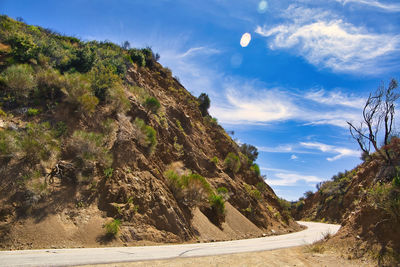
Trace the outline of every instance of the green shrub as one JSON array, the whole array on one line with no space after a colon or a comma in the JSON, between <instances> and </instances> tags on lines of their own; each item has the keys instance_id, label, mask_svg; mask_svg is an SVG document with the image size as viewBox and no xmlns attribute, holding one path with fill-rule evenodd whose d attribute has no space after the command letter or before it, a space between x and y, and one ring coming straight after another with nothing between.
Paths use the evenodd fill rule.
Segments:
<instances>
[{"instance_id":1,"label":"green shrub","mask_svg":"<svg viewBox=\"0 0 400 267\"><path fill-rule=\"evenodd\" d=\"M282 209L281 214L282 217L286 223L288 223L291 217L290 211L291 207L291 203L288 201L282 198L278 198L278 201Z\"/></svg>"},{"instance_id":2,"label":"green shrub","mask_svg":"<svg viewBox=\"0 0 400 267\"><path fill-rule=\"evenodd\" d=\"M21 64L19 65L13 65L9 67L2 73L1 78L5 84L7 88L6 94L7 92L12 96L20 100L26 99L31 91L36 87L36 81L33 75L33 71L32 67L26 64Z\"/></svg>"},{"instance_id":3,"label":"green shrub","mask_svg":"<svg viewBox=\"0 0 400 267\"><path fill-rule=\"evenodd\" d=\"M252 145L248 144L242 144L240 147L241 154L242 152L252 163L257 159L258 155L258 151L256 147Z\"/></svg>"},{"instance_id":4,"label":"green shrub","mask_svg":"<svg viewBox=\"0 0 400 267\"><path fill-rule=\"evenodd\" d=\"M60 137L64 136L67 132L67 126L64 122L60 121L56 123L54 131L55 135L55 137L59 138Z\"/></svg>"},{"instance_id":5,"label":"green shrub","mask_svg":"<svg viewBox=\"0 0 400 267\"><path fill-rule=\"evenodd\" d=\"M110 222L105 224L104 228L106 229L106 234L115 237L119 234L120 230L121 221L118 219L114 219L114 220Z\"/></svg>"},{"instance_id":6,"label":"green shrub","mask_svg":"<svg viewBox=\"0 0 400 267\"><path fill-rule=\"evenodd\" d=\"M125 93L125 89L121 83L115 83L113 87L111 87L108 91L107 101L106 101L112 108L114 110L118 112L122 112L123 113L130 109L131 105L130 102Z\"/></svg>"},{"instance_id":7,"label":"green shrub","mask_svg":"<svg viewBox=\"0 0 400 267\"><path fill-rule=\"evenodd\" d=\"M208 110L210 106L210 100L207 94L205 93L201 93L199 97L198 96L199 108L203 117L209 115Z\"/></svg>"},{"instance_id":8,"label":"green shrub","mask_svg":"<svg viewBox=\"0 0 400 267\"><path fill-rule=\"evenodd\" d=\"M256 188L261 192L262 192L266 191L267 187L267 184L264 182L259 182L256 184Z\"/></svg>"},{"instance_id":9,"label":"green shrub","mask_svg":"<svg viewBox=\"0 0 400 267\"><path fill-rule=\"evenodd\" d=\"M176 151L179 157L182 157L184 154L183 145L182 145L178 143L178 139L175 135L174 140L174 145L173 143L174 148Z\"/></svg>"},{"instance_id":10,"label":"green shrub","mask_svg":"<svg viewBox=\"0 0 400 267\"><path fill-rule=\"evenodd\" d=\"M178 175L174 170L169 170L164 173L168 180L168 184L172 192L176 198L182 200L185 205L192 206L204 206L212 191L211 187L207 180L202 176L198 174L192 173L185 175Z\"/></svg>"},{"instance_id":11,"label":"green shrub","mask_svg":"<svg viewBox=\"0 0 400 267\"><path fill-rule=\"evenodd\" d=\"M54 133L51 129L49 123L36 124L34 123L28 123L25 131L18 135L17 140L17 144L21 151L24 159L33 164L37 163L41 160L45 161L49 159L58 155L59 149L59 142L55 138Z\"/></svg>"},{"instance_id":12,"label":"green shrub","mask_svg":"<svg viewBox=\"0 0 400 267\"><path fill-rule=\"evenodd\" d=\"M101 64L97 64L95 68L94 67L90 73L92 90L93 90L94 94L101 102L105 102L109 94L109 89L114 87L120 80L119 76L115 73L116 69L109 65L105 66Z\"/></svg>"},{"instance_id":13,"label":"green shrub","mask_svg":"<svg viewBox=\"0 0 400 267\"><path fill-rule=\"evenodd\" d=\"M225 216L225 201L223 197L219 195L211 194L209 198L209 202L211 207L219 222L223 221L223 220Z\"/></svg>"},{"instance_id":14,"label":"green shrub","mask_svg":"<svg viewBox=\"0 0 400 267\"><path fill-rule=\"evenodd\" d=\"M10 45L12 49L11 54L13 58L17 61L22 62L26 62L30 60L31 59L36 59L38 55L39 51L39 48L35 43L32 36L21 32L15 32L6 42Z\"/></svg>"},{"instance_id":15,"label":"green shrub","mask_svg":"<svg viewBox=\"0 0 400 267\"><path fill-rule=\"evenodd\" d=\"M224 164L227 170L233 172L233 173L237 173L239 170L241 166L240 160L238 156L235 153L231 152L229 152L224 161Z\"/></svg>"},{"instance_id":16,"label":"green shrub","mask_svg":"<svg viewBox=\"0 0 400 267\"><path fill-rule=\"evenodd\" d=\"M212 190L210 185L204 177L200 175L195 173L192 173L188 175L184 175L181 177L182 181L182 185L185 189L186 188L191 184L194 182L199 182L205 190L209 193L211 193Z\"/></svg>"},{"instance_id":17,"label":"green shrub","mask_svg":"<svg viewBox=\"0 0 400 267\"><path fill-rule=\"evenodd\" d=\"M176 196L181 192L182 186L181 180L179 175L174 171L173 170L169 170L164 173L168 180L168 184L173 194Z\"/></svg>"},{"instance_id":18,"label":"green shrub","mask_svg":"<svg viewBox=\"0 0 400 267\"><path fill-rule=\"evenodd\" d=\"M257 189L253 188L251 185L245 184L244 185L246 190L249 195L253 198L257 200L261 200L262 196L261 192Z\"/></svg>"},{"instance_id":19,"label":"green shrub","mask_svg":"<svg viewBox=\"0 0 400 267\"><path fill-rule=\"evenodd\" d=\"M3 161L7 162L19 152L18 147L16 143L16 136L15 138L16 133L14 131L6 130L2 130L4 131L0 131L0 160Z\"/></svg>"},{"instance_id":20,"label":"green shrub","mask_svg":"<svg viewBox=\"0 0 400 267\"><path fill-rule=\"evenodd\" d=\"M95 62L96 56L95 51L94 53L94 48L89 45L86 45L76 51L76 59L72 62L72 66L78 71L82 73L86 73L86 72L90 71Z\"/></svg>"},{"instance_id":21,"label":"green shrub","mask_svg":"<svg viewBox=\"0 0 400 267\"><path fill-rule=\"evenodd\" d=\"M228 193L228 189L225 187L218 187L217 189L217 193L220 194L227 194Z\"/></svg>"},{"instance_id":22,"label":"green shrub","mask_svg":"<svg viewBox=\"0 0 400 267\"><path fill-rule=\"evenodd\" d=\"M145 58L146 63L145 65L149 67L152 67L154 64L155 60L155 56L150 46L145 48L141 49L141 51Z\"/></svg>"},{"instance_id":23,"label":"green shrub","mask_svg":"<svg viewBox=\"0 0 400 267\"><path fill-rule=\"evenodd\" d=\"M84 114L88 115L92 114L95 110L99 102L98 98L92 93L91 88L90 80L85 76L81 74L76 73L74 74L65 74L65 83L64 92L67 96L67 102L68 102L75 106L78 110Z\"/></svg>"},{"instance_id":24,"label":"green shrub","mask_svg":"<svg viewBox=\"0 0 400 267\"><path fill-rule=\"evenodd\" d=\"M80 130L74 132L68 144L68 150L75 155L75 159L79 165L83 167L87 167L92 163L98 163L102 165L107 168L112 164L112 155L109 154L108 149L104 145L104 140L103 135L96 133L92 132L78 131Z\"/></svg>"},{"instance_id":25,"label":"green shrub","mask_svg":"<svg viewBox=\"0 0 400 267\"><path fill-rule=\"evenodd\" d=\"M106 178L107 179L111 178L113 174L114 169L112 168L108 168L104 170L104 174Z\"/></svg>"},{"instance_id":26,"label":"green shrub","mask_svg":"<svg viewBox=\"0 0 400 267\"><path fill-rule=\"evenodd\" d=\"M190 174L188 175L183 175L181 178L183 190L184 198L185 202L190 206L205 206L207 199L212 192L211 187L204 177L198 174Z\"/></svg>"},{"instance_id":27,"label":"green shrub","mask_svg":"<svg viewBox=\"0 0 400 267\"><path fill-rule=\"evenodd\" d=\"M7 113L0 108L0 117L7 117Z\"/></svg>"},{"instance_id":28,"label":"green shrub","mask_svg":"<svg viewBox=\"0 0 400 267\"><path fill-rule=\"evenodd\" d=\"M152 152L156 146L157 144L157 134L154 128L148 125L146 125L144 121L138 118L136 118L135 121L135 125L139 128L141 132L144 136L144 140L143 141L139 140L142 144L143 145L148 147L150 152Z\"/></svg>"},{"instance_id":29,"label":"green shrub","mask_svg":"<svg viewBox=\"0 0 400 267\"><path fill-rule=\"evenodd\" d=\"M392 183L394 187L400 187L400 176L398 172L394 178L393 177Z\"/></svg>"},{"instance_id":30,"label":"green shrub","mask_svg":"<svg viewBox=\"0 0 400 267\"><path fill-rule=\"evenodd\" d=\"M396 223L400 222L400 189L395 183L394 179L392 183L384 184L376 184L367 192L369 204L375 208L380 210L384 212L390 216L392 220L396 222Z\"/></svg>"},{"instance_id":31,"label":"green shrub","mask_svg":"<svg viewBox=\"0 0 400 267\"><path fill-rule=\"evenodd\" d=\"M313 196L315 194L311 191L307 191L304 193L304 197L307 198L309 198Z\"/></svg>"},{"instance_id":32,"label":"green shrub","mask_svg":"<svg viewBox=\"0 0 400 267\"><path fill-rule=\"evenodd\" d=\"M250 168L250 170L254 172L256 174L254 175L260 176L260 169L258 164L253 164Z\"/></svg>"},{"instance_id":33,"label":"green shrub","mask_svg":"<svg viewBox=\"0 0 400 267\"><path fill-rule=\"evenodd\" d=\"M53 100L61 97L62 93L61 89L65 86L64 77L56 70L51 68L39 71L36 75L36 79L38 87L36 92L36 96L40 99L48 99Z\"/></svg>"},{"instance_id":34,"label":"green shrub","mask_svg":"<svg viewBox=\"0 0 400 267\"><path fill-rule=\"evenodd\" d=\"M40 114L40 110L38 109L33 108L29 108L27 111L27 115L30 116L35 116L39 114Z\"/></svg>"},{"instance_id":35,"label":"green shrub","mask_svg":"<svg viewBox=\"0 0 400 267\"><path fill-rule=\"evenodd\" d=\"M146 65L146 61L145 56L140 50L135 49L131 49L130 51L129 49L129 54L133 62L137 64L140 67L144 67Z\"/></svg>"},{"instance_id":36,"label":"green shrub","mask_svg":"<svg viewBox=\"0 0 400 267\"><path fill-rule=\"evenodd\" d=\"M214 156L210 161L214 163L216 166L219 162L219 161L218 157Z\"/></svg>"},{"instance_id":37,"label":"green shrub","mask_svg":"<svg viewBox=\"0 0 400 267\"><path fill-rule=\"evenodd\" d=\"M155 98L153 97L149 97L145 100L144 105L144 107L149 111L147 112L157 113L157 112L161 106L159 101Z\"/></svg>"},{"instance_id":38,"label":"green shrub","mask_svg":"<svg viewBox=\"0 0 400 267\"><path fill-rule=\"evenodd\" d=\"M229 199L230 195L229 197L229 192L227 188L225 187L218 187L217 190L217 195L221 196L225 201Z\"/></svg>"}]
</instances>

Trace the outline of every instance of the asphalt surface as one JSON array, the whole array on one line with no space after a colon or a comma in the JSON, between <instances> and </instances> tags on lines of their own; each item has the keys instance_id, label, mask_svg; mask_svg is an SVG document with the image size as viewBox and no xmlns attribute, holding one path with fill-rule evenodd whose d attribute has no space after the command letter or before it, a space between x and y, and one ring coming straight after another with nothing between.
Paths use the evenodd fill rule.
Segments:
<instances>
[{"instance_id":1,"label":"asphalt surface","mask_svg":"<svg viewBox=\"0 0 400 267\"><path fill-rule=\"evenodd\" d=\"M94 264L105 264L121 262L129 262L149 260L170 259L172 258L185 257L211 256L215 255L263 251L304 245L310 244L323 238L324 234L329 233L334 234L340 229L339 225L309 222L297 222L308 227L308 228L302 231L283 235L241 240L219 242L173 245L134 247L85 248L67 249L20 250L18 251L0 251L0 266L64 266Z\"/></svg>"}]
</instances>

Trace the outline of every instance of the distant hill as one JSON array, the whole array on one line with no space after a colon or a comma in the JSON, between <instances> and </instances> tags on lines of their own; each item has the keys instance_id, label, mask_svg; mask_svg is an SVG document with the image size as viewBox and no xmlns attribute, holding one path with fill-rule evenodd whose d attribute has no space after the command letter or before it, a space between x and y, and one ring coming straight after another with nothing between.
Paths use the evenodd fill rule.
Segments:
<instances>
[{"instance_id":1,"label":"distant hill","mask_svg":"<svg viewBox=\"0 0 400 267\"><path fill-rule=\"evenodd\" d=\"M59 247L87 247L103 245L123 245L193 241L225 240L290 232L300 229L272 190L260 175L259 167L254 162L257 153L249 146L239 147L208 112L209 100L206 94L198 98L190 94L170 72L156 61L160 58L150 48L132 49L127 42L121 46L108 42L85 42L50 30L16 21L6 16L0 16L0 26L0 246L4 249Z\"/></svg>"}]
</instances>

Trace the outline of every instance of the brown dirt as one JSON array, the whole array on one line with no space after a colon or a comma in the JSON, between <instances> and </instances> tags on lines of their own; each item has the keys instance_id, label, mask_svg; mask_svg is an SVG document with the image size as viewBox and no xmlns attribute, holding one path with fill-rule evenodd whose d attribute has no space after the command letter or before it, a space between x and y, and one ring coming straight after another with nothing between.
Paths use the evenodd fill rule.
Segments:
<instances>
[{"instance_id":1,"label":"brown dirt","mask_svg":"<svg viewBox=\"0 0 400 267\"><path fill-rule=\"evenodd\" d=\"M228 203L226 203L226 217L225 221L220 228L211 223L205 215L204 215L197 207L193 213L192 223L199 234L199 239L205 242L209 242L212 240L218 241L223 240L228 240L248 238L252 236L262 236L263 231L256 226L249 220Z\"/></svg>"},{"instance_id":2,"label":"brown dirt","mask_svg":"<svg viewBox=\"0 0 400 267\"><path fill-rule=\"evenodd\" d=\"M374 186L382 183L390 186L395 173L393 167L388 165L382 160L375 156L372 160L363 163L351 171L351 177L344 191L337 190L328 194L320 191L317 192L305 200L304 209L294 215L299 219L320 220L341 223L342 227L336 235L326 243L329 245L334 245L340 248L340 252L356 258L369 257L375 260L381 266L398 266L400 259L400 221L392 216L382 208L377 207L383 203L376 203L371 198L372 192L375 192ZM400 156L393 159L396 165L399 166ZM399 148L393 147L394 152Z\"/></svg>"},{"instance_id":3,"label":"brown dirt","mask_svg":"<svg viewBox=\"0 0 400 267\"><path fill-rule=\"evenodd\" d=\"M316 266L335 267L339 266L348 267L358 267L362 266L367 267L376 265L364 260L349 260L337 255L333 252L317 253L313 253L307 252L307 247L295 247L297 248L282 249L278 250L250 253L231 254L225 255L203 257L191 258L180 258L168 260L146 261L128 263L128 262L103 265L85 265L88 266L111 266L115 267L126 266L132 267L137 266L166 267L167 266L181 267L192 266L239 266L243 267L264 266L275 266L279 267L284 266L296 266L311 267Z\"/></svg>"}]
</instances>

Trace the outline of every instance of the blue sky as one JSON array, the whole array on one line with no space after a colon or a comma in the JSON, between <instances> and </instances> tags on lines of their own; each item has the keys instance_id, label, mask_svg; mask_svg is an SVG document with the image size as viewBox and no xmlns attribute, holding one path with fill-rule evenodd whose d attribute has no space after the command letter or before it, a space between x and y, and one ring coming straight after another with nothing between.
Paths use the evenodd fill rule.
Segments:
<instances>
[{"instance_id":1,"label":"blue sky","mask_svg":"<svg viewBox=\"0 0 400 267\"><path fill-rule=\"evenodd\" d=\"M118 43L128 40L133 48L150 46L161 55L160 62L171 69L189 91L196 95L206 91L212 100L210 111L227 130L236 132L233 137L239 142L252 144L258 147L260 154L257 161L270 184L278 195L289 200L295 200L306 191L315 189L315 184L330 177L340 171L349 170L360 163L358 147L349 135L346 120L359 121L363 104L369 92L376 89L382 81L388 83L391 78L399 79L400 53L400 2L391 0L339 0L255 1L223 0L187 1L179 0L135 1L131 0L107 1L80 0L60 1L30 1L0 0L0 12L14 18L21 17L28 23L45 27L86 40L108 40ZM240 45L241 36L247 32L252 38L247 48Z\"/></svg>"}]
</instances>

